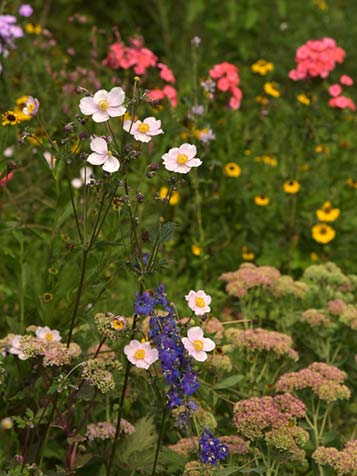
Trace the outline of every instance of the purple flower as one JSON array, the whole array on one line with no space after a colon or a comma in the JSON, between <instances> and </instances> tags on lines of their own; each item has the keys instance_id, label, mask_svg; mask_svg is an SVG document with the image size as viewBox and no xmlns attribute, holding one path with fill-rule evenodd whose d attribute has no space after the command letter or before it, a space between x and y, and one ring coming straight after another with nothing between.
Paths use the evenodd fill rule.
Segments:
<instances>
[{"instance_id":1,"label":"purple flower","mask_svg":"<svg viewBox=\"0 0 357 476\"><path fill-rule=\"evenodd\" d=\"M228 448L225 444L221 443L219 439L214 436L208 429L204 429L200 438L199 443L201 452L200 456L202 461L207 464L216 465L220 460L223 461L226 459L229 453Z\"/></svg>"},{"instance_id":2,"label":"purple flower","mask_svg":"<svg viewBox=\"0 0 357 476\"><path fill-rule=\"evenodd\" d=\"M32 15L33 11L32 5L24 4L20 6L19 11L18 11L21 16L25 17L29 17Z\"/></svg>"}]
</instances>

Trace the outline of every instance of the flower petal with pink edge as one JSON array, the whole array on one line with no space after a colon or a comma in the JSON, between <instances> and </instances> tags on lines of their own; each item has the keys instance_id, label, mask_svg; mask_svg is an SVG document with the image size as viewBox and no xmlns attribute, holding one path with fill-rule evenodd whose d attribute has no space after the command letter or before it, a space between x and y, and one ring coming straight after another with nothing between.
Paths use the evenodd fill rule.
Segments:
<instances>
[{"instance_id":1,"label":"flower petal with pink edge","mask_svg":"<svg viewBox=\"0 0 357 476\"><path fill-rule=\"evenodd\" d=\"M118 159L112 156L107 156L107 157L102 167L106 172L111 173L118 171L120 167L120 163L119 163Z\"/></svg>"},{"instance_id":2,"label":"flower petal with pink edge","mask_svg":"<svg viewBox=\"0 0 357 476\"><path fill-rule=\"evenodd\" d=\"M93 98L96 103L100 102L98 101L108 100L108 91L104 89L100 89L102 90L98 90L94 95Z\"/></svg>"},{"instance_id":3,"label":"flower petal with pink edge","mask_svg":"<svg viewBox=\"0 0 357 476\"><path fill-rule=\"evenodd\" d=\"M91 115L98 111L98 107L96 103L92 97L85 97L80 100L79 108L83 115Z\"/></svg>"},{"instance_id":4,"label":"flower petal with pink edge","mask_svg":"<svg viewBox=\"0 0 357 476\"><path fill-rule=\"evenodd\" d=\"M179 148L179 153L187 155L189 159L193 159L195 156L197 152L197 149L195 145L184 143Z\"/></svg>"},{"instance_id":5,"label":"flower petal with pink edge","mask_svg":"<svg viewBox=\"0 0 357 476\"><path fill-rule=\"evenodd\" d=\"M93 121L99 123L107 121L110 117L108 113L105 111L98 111L94 113L92 117Z\"/></svg>"},{"instance_id":6,"label":"flower petal with pink edge","mask_svg":"<svg viewBox=\"0 0 357 476\"><path fill-rule=\"evenodd\" d=\"M196 360L200 362L203 362L207 360L207 355L205 351L204 350L198 351L196 350L194 354L191 356Z\"/></svg>"},{"instance_id":7,"label":"flower petal with pink edge","mask_svg":"<svg viewBox=\"0 0 357 476\"><path fill-rule=\"evenodd\" d=\"M203 338L203 350L206 351L212 351L216 346L215 342L212 339L208 338Z\"/></svg>"},{"instance_id":8,"label":"flower petal with pink edge","mask_svg":"<svg viewBox=\"0 0 357 476\"><path fill-rule=\"evenodd\" d=\"M109 93L107 99L110 107L120 106L124 103L125 97L125 93L121 87L114 87Z\"/></svg>"},{"instance_id":9,"label":"flower petal with pink edge","mask_svg":"<svg viewBox=\"0 0 357 476\"><path fill-rule=\"evenodd\" d=\"M187 333L187 335L190 341L193 342L196 340L203 340L204 336L203 330L200 327L196 326L191 328L190 328Z\"/></svg>"},{"instance_id":10,"label":"flower petal with pink edge","mask_svg":"<svg viewBox=\"0 0 357 476\"><path fill-rule=\"evenodd\" d=\"M110 117L119 117L124 115L127 109L125 107L121 106L109 106L106 112L107 112Z\"/></svg>"},{"instance_id":11,"label":"flower petal with pink edge","mask_svg":"<svg viewBox=\"0 0 357 476\"><path fill-rule=\"evenodd\" d=\"M101 137L97 137L90 141L90 149L94 152L98 153L99 154L106 154L108 149L108 145L105 139Z\"/></svg>"},{"instance_id":12,"label":"flower petal with pink edge","mask_svg":"<svg viewBox=\"0 0 357 476\"><path fill-rule=\"evenodd\" d=\"M102 154L93 153L89 155L87 159L87 162L93 165L103 165L106 159L106 155Z\"/></svg>"}]
</instances>

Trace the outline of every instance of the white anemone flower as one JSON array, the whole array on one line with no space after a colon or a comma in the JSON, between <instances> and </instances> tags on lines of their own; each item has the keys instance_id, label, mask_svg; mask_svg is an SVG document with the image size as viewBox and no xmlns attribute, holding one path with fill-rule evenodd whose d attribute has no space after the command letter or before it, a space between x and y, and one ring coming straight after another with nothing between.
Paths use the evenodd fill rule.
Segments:
<instances>
[{"instance_id":1,"label":"white anemone flower","mask_svg":"<svg viewBox=\"0 0 357 476\"><path fill-rule=\"evenodd\" d=\"M104 171L111 173L118 171L120 167L120 164L118 159L112 155L112 152L108 150L108 145L105 139L98 137L92 139L90 143L90 147L93 153L88 156L87 161L89 163L92 165L101 165Z\"/></svg>"},{"instance_id":2,"label":"white anemone flower","mask_svg":"<svg viewBox=\"0 0 357 476\"><path fill-rule=\"evenodd\" d=\"M196 326L189 329L187 333L187 337L182 337L182 342L189 355L193 357L196 360L202 362L207 360L207 352L211 351L215 348L215 344L213 340L209 338L205 338L203 331L200 327Z\"/></svg>"},{"instance_id":3,"label":"white anemone flower","mask_svg":"<svg viewBox=\"0 0 357 476\"><path fill-rule=\"evenodd\" d=\"M108 121L112 117L119 117L124 115L127 109L124 105L125 97L125 93L121 87L115 87L108 92L108 91L104 89L98 90L93 97L85 97L80 100L79 108L84 115L92 116L93 121L98 123Z\"/></svg>"}]
</instances>

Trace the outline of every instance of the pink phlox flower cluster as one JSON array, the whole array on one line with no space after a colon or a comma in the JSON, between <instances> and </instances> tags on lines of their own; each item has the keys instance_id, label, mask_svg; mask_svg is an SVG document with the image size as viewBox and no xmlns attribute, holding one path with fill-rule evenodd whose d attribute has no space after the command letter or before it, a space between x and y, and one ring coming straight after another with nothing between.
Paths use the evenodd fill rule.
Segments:
<instances>
[{"instance_id":1,"label":"pink phlox flower cluster","mask_svg":"<svg viewBox=\"0 0 357 476\"><path fill-rule=\"evenodd\" d=\"M148 68L156 66L158 58L152 51L144 47L142 38L135 38L133 37L129 39L130 47L121 42L114 43L110 46L108 56L104 59L103 64L113 69L126 69L133 68L135 74L143 76Z\"/></svg>"},{"instance_id":2,"label":"pink phlox flower cluster","mask_svg":"<svg viewBox=\"0 0 357 476\"><path fill-rule=\"evenodd\" d=\"M352 440L348 442L343 450L339 451L336 448L318 447L312 455L312 457L318 464L323 465L327 465L334 469L337 472L338 476L357 476L357 440Z\"/></svg>"},{"instance_id":3,"label":"pink phlox flower cluster","mask_svg":"<svg viewBox=\"0 0 357 476\"><path fill-rule=\"evenodd\" d=\"M356 106L353 100L346 96L342 95L343 90L340 84L334 84L329 87L329 94L333 97L329 100L329 104L331 107L343 109L350 109L356 112ZM345 86L353 86L353 79L345 74L340 77L340 83Z\"/></svg>"},{"instance_id":4,"label":"pink phlox flower cluster","mask_svg":"<svg viewBox=\"0 0 357 476\"><path fill-rule=\"evenodd\" d=\"M148 97L153 101L158 101L163 100L167 98L173 108L177 106L177 92L175 88L169 85L165 85L162 89L153 89L148 92Z\"/></svg>"},{"instance_id":5,"label":"pink phlox flower cluster","mask_svg":"<svg viewBox=\"0 0 357 476\"><path fill-rule=\"evenodd\" d=\"M234 335L233 340L234 344L249 351L256 351L260 352L264 351L271 352L279 357L285 355L295 361L297 361L299 357L297 352L292 347L292 340L290 336L276 331L271 331L260 328L250 329L244 330Z\"/></svg>"},{"instance_id":6,"label":"pink phlox flower cluster","mask_svg":"<svg viewBox=\"0 0 357 476\"><path fill-rule=\"evenodd\" d=\"M294 372L290 372L282 375L278 380L276 384L276 391L289 392L296 390L310 389L322 400L328 402L332 402L338 399L349 399L351 394L349 388L342 384L346 378L346 373L338 369L337 367L320 362L314 362L304 369Z\"/></svg>"},{"instance_id":7,"label":"pink phlox flower cluster","mask_svg":"<svg viewBox=\"0 0 357 476\"><path fill-rule=\"evenodd\" d=\"M229 294L241 298L246 296L250 288L262 286L272 286L280 277L280 272L275 268L268 266L256 266L251 263L243 263L237 271L225 273L220 276L220 279L227 282L226 289Z\"/></svg>"},{"instance_id":8,"label":"pink phlox flower cluster","mask_svg":"<svg viewBox=\"0 0 357 476\"><path fill-rule=\"evenodd\" d=\"M173 72L166 64L162 63L158 62L160 63L157 63L157 66L160 71L160 77L165 81L171 83L175 83L176 81L176 79L173 73Z\"/></svg>"},{"instance_id":9,"label":"pink phlox flower cluster","mask_svg":"<svg viewBox=\"0 0 357 476\"><path fill-rule=\"evenodd\" d=\"M228 105L230 109L235 110L239 109L243 95L242 90L237 86L240 84L239 69L235 65L228 62L224 62L215 65L209 72L209 77L216 81L216 88L220 91L229 93L230 97Z\"/></svg>"},{"instance_id":10,"label":"pink phlox flower cluster","mask_svg":"<svg viewBox=\"0 0 357 476\"><path fill-rule=\"evenodd\" d=\"M341 47L337 46L336 41L331 38L326 37L320 40L310 40L308 41L297 49L295 59L297 67L289 72L289 78L295 81L316 77L327 78L331 71L335 70L336 63L343 63L346 53Z\"/></svg>"}]
</instances>

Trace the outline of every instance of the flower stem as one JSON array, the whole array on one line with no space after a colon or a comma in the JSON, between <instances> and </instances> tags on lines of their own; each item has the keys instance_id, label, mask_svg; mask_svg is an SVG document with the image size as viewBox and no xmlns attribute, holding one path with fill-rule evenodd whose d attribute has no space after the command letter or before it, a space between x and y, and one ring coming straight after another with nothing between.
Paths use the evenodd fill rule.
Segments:
<instances>
[{"instance_id":1,"label":"flower stem","mask_svg":"<svg viewBox=\"0 0 357 476\"><path fill-rule=\"evenodd\" d=\"M155 456L152 473L151 476L155 476L156 468L157 465L160 448L162 438L164 430L166 417L167 415L167 407L165 406L163 410L159 433L157 443Z\"/></svg>"}]
</instances>

